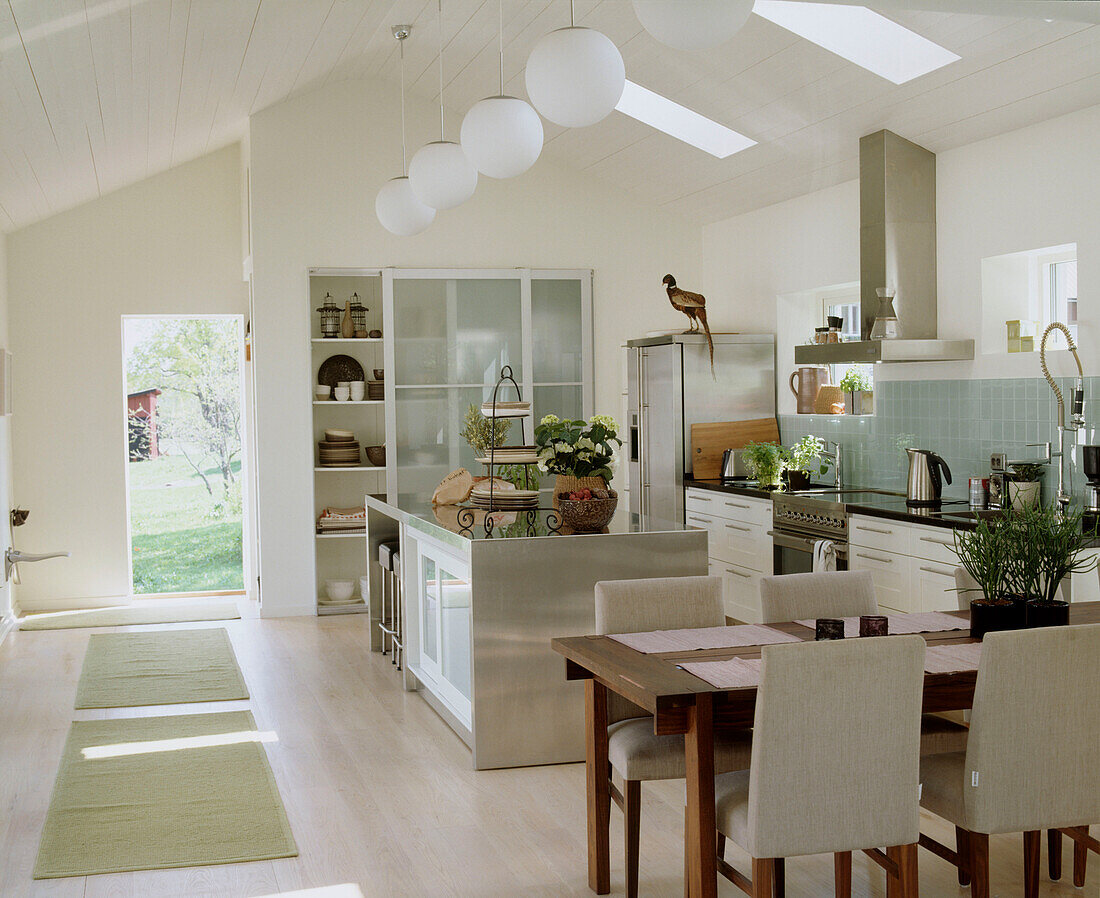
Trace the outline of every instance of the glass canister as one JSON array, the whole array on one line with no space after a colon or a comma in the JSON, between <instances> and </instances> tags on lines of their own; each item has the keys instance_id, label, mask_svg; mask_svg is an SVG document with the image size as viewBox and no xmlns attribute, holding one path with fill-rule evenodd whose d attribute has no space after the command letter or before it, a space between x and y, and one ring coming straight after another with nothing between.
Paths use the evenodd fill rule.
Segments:
<instances>
[{"instance_id":1,"label":"glass canister","mask_svg":"<svg viewBox=\"0 0 1100 898\"><path fill-rule=\"evenodd\" d=\"M893 287L881 287L876 289L879 305L878 311L871 330L870 339L875 340L894 339L898 338L898 321L893 305L893 300L896 294Z\"/></svg>"}]
</instances>

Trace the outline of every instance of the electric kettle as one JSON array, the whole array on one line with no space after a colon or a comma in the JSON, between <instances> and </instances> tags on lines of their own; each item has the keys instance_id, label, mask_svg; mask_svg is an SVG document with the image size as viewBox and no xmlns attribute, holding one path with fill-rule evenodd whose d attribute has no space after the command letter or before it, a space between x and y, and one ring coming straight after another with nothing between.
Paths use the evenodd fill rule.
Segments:
<instances>
[{"instance_id":1,"label":"electric kettle","mask_svg":"<svg viewBox=\"0 0 1100 898\"><path fill-rule=\"evenodd\" d=\"M952 482L950 469L941 457L929 450L910 448L906 450L909 456L909 466L907 484L907 506L929 506L938 504L941 500L942 491L941 468L948 485Z\"/></svg>"}]
</instances>

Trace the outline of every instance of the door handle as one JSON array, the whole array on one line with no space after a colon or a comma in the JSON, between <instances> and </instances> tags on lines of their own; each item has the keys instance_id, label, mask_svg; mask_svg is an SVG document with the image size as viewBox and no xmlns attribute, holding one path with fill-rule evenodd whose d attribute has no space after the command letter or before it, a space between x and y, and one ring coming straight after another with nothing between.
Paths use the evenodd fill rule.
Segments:
<instances>
[{"instance_id":1,"label":"door handle","mask_svg":"<svg viewBox=\"0 0 1100 898\"><path fill-rule=\"evenodd\" d=\"M71 552L67 551L38 554L28 554L16 549L10 547L5 550L5 582L10 578L13 569L16 563L32 562L36 562L52 558L61 557L71 557Z\"/></svg>"}]
</instances>

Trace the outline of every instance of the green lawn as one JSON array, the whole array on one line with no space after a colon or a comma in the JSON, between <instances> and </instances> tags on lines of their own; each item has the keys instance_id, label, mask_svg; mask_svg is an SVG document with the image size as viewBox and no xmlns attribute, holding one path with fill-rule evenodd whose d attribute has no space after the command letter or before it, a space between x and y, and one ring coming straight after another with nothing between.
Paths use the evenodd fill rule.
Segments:
<instances>
[{"instance_id":1,"label":"green lawn","mask_svg":"<svg viewBox=\"0 0 1100 898\"><path fill-rule=\"evenodd\" d=\"M223 517L214 507L221 495L221 477L215 468L206 472L216 495L210 496L202 482L183 458L163 457L159 459L129 463L134 594L214 591L243 589L242 544L242 522L240 510ZM233 472L239 473L239 462Z\"/></svg>"}]
</instances>

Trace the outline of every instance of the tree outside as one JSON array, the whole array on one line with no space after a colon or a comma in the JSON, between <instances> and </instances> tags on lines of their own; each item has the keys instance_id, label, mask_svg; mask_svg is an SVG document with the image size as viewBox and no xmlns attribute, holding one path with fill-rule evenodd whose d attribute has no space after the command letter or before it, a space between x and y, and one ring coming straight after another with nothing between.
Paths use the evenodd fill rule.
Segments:
<instances>
[{"instance_id":1,"label":"tree outside","mask_svg":"<svg viewBox=\"0 0 1100 898\"><path fill-rule=\"evenodd\" d=\"M128 457L134 594L243 590L243 521L241 467L241 338L239 318L128 318L123 321L128 424Z\"/></svg>"}]
</instances>

